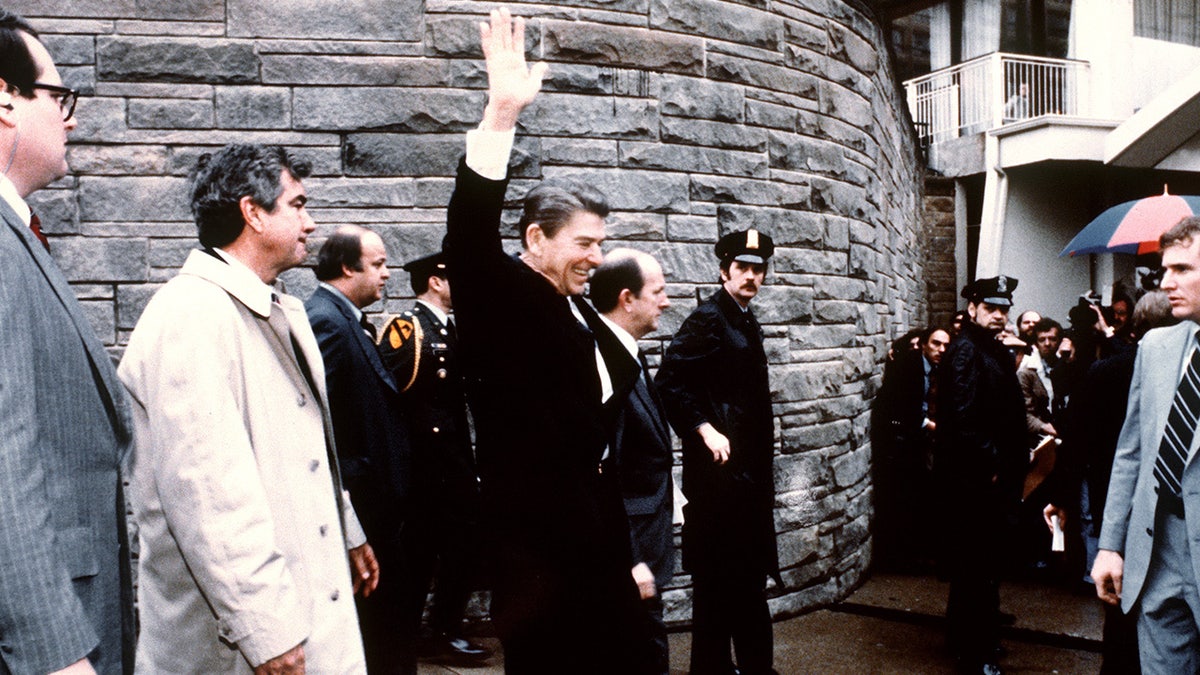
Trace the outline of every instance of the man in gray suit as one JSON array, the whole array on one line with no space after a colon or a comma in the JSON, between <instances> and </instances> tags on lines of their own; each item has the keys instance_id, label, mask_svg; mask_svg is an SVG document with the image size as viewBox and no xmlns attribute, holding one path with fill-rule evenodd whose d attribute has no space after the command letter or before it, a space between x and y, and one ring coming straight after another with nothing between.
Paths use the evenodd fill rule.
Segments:
<instances>
[{"instance_id":1,"label":"man in gray suit","mask_svg":"<svg viewBox=\"0 0 1200 675\"><path fill-rule=\"evenodd\" d=\"M1117 444L1097 557L1092 572L1100 599L1135 613L1143 673L1200 673L1200 592L1200 561L1193 553L1189 543L1200 538L1200 471L1191 460L1196 453L1196 421L1200 405L1200 351L1197 347L1200 317L1200 217L1183 219L1160 238L1164 274L1161 287L1168 295L1173 315L1181 324L1148 332L1139 345L1127 407L1127 416Z\"/></svg>"},{"instance_id":2,"label":"man in gray suit","mask_svg":"<svg viewBox=\"0 0 1200 675\"><path fill-rule=\"evenodd\" d=\"M0 8L0 234L0 673L120 673L132 668L133 621L124 512L118 467L132 440L129 412L108 353L93 331L66 280L51 257L37 220L24 199L66 174L65 135L77 125L73 117L75 92L65 88L50 56L33 29L21 18Z\"/></svg>"}]
</instances>

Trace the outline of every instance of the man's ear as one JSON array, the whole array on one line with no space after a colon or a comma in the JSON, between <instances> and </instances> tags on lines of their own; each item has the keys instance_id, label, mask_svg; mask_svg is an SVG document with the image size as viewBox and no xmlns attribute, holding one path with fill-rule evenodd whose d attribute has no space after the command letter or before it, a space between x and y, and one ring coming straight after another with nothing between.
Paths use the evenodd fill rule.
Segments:
<instances>
[{"instance_id":1,"label":"man's ear","mask_svg":"<svg viewBox=\"0 0 1200 675\"><path fill-rule=\"evenodd\" d=\"M253 229L257 232L262 232L262 225L260 215L262 208L255 203L250 195L242 197L239 201L239 209L243 218L245 225Z\"/></svg>"},{"instance_id":2,"label":"man's ear","mask_svg":"<svg viewBox=\"0 0 1200 675\"><path fill-rule=\"evenodd\" d=\"M618 296L618 306L622 308L627 312L631 311L631 307L636 299L636 297L630 289L626 288L621 290Z\"/></svg>"},{"instance_id":3,"label":"man's ear","mask_svg":"<svg viewBox=\"0 0 1200 675\"><path fill-rule=\"evenodd\" d=\"M15 127L17 123L17 118L14 111L13 100L14 95L12 89L4 79L0 78L0 124L9 127Z\"/></svg>"},{"instance_id":4,"label":"man's ear","mask_svg":"<svg viewBox=\"0 0 1200 675\"><path fill-rule=\"evenodd\" d=\"M526 249L535 255L539 255L546 239L545 231L535 221L526 227L525 234Z\"/></svg>"}]
</instances>

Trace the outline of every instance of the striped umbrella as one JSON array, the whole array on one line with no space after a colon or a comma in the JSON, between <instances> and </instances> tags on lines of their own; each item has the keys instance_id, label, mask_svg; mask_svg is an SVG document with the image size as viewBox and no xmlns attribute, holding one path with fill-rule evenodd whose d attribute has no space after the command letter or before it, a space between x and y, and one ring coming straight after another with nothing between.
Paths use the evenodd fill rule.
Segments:
<instances>
[{"instance_id":1,"label":"striped umbrella","mask_svg":"<svg viewBox=\"0 0 1200 675\"><path fill-rule=\"evenodd\" d=\"M1061 252L1060 256L1096 253L1128 253L1137 254L1157 252L1159 236L1184 218L1200 213L1200 196L1187 196L1169 195L1164 185L1164 194L1126 202L1107 209L1084 227Z\"/></svg>"}]
</instances>

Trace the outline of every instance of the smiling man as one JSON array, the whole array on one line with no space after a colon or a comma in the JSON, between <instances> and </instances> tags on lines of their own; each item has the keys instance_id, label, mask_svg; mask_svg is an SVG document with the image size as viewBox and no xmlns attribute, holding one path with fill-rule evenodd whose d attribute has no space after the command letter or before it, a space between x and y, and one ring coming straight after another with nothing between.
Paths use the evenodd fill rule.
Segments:
<instances>
[{"instance_id":1,"label":"smiling man","mask_svg":"<svg viewBox=\"0 0 1200 675\"><path fill-rule=\"evenodd\" d=\"M636 661L649 647L644 615L633 578L628 528L611 466L604 461L613 416L603 401L618 401L637 377L636 360L624 355L633 370L616 373L596 358L603 348L585 313L600 321L588 305L571 301L582 293L591 270L600 264L607 205L596 189L571 180L539 185L526 195L518 229L523 248L518 256L507 255L502 247L501 218L507 186L507 165L518 115L539 92L545 65L525 65L523 20L512 20L507 10L495 10L481 30L490 94L480 127L468 133L466 153L449 206L445 255L454 303L460 350L476 431L484 522L493 579L491 617L502 641L507 673L639 673Z\"/></svg>"},{"instance_id":2,"label":"smiling man","mask_svg":"<svg viewBox=\"0 0 1200 675\"><path fill-rule=\"evenodd\" d=\"M1008 524L1018 508L1028 455L1025 436L1025 409L1012 355L997 337L1004 330L1017 279L1001 276L974 281L963 289L962 296L968 300L968 320L944 354L937 375L937 420L934 473L940 501L933 510L945 520L937 525L946 543L944 562L950 577L950 591L946 613L949 645L964 672L997 675L999 671L999 565L1005 546Z\"/></svg>"},{"instance_id":3,"label":"smiling man","mask_svg":"<svg viewBox=\"0 0 1200 675\"><path fill-rule=\"evenodd\" d=\"M1200 477L1193 463L1197 448L1196 421L1200 407L1200 350L1197 345L1200 317L1200 217L1182 220L1161 237L1163 277L1160 288L1167 293L1172 315L1182 322L1175 326L1148 331L1139 344L1125 418L1112 468L1097 556L1092 571L1099 597L1136 617L1141 666L1144 673L1179 673L1200 671L1200 582L1194 542L1200 532Z\"/></svg>"},{"instance_id":4,"label":"smiling man","mask_svg":"<svg viewBox=\"0 0 1200 675\"><path fill-rule=\"evenodd\" d=\"M234 145L201 157L192 180L191 205L203 250L193 250L178 275L155 294L136 325L118 372L133 400L138 443L131 464L131 497L140 533L138 670L147 673L304 673L360 673L366 671L351 587L369 592L378 583L378 566L343 491L331 440L323 360L301 301L272 288L279 274L305 260L307 239L314 229L302 183L310 167L278 147Z\"/></svg>"},{"instance_id":5,"label":"smiling man","mask_svg":"<svg viewBox=\"0 0 1200 675\"><path fill-rule=\"evenodd\" d=\"M774 246L771 238L756 229L726 234L715 244L722 287L688 316L665 352L657 380L670 423L683 442L682 490L688 501L684 508L683 566L693 577L693 634L690 672L697 674L727 675L738 671L747 675L773 673L773 632L765 592L766 576L779 577L773 508L774 496L773 468L774 426L763 332L749 306L760 290ZM737 671L729 658L731 641L737 654Z\"/></svg>"}]
</instances>

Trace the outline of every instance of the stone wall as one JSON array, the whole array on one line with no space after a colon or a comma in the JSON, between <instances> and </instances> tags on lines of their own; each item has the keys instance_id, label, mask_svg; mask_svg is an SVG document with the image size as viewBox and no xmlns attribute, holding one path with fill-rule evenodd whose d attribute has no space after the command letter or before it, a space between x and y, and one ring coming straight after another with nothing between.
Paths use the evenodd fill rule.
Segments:
<instances>
[{"instance_id":1,"label":"stone wall","mask_svg":"<svg viewBox=\"0 0 1200 675\"><path fill-rule=\"evenodd\" d=\"M544 92L521 120L511 195L516 198L542 177L579 176L600 187L613 203L611 239L652 252L665 264L673 303L660 333L647 343L654 358L697 300L715 289L714 241L725 231L753 226L771 234L779 247L755 310L765 325L777 422L777 522L785 587L771 589L772 611L784 616L842 597L857 584L869 561L870 461L867 415L888 338L925 319L919 168L910 126L873 13L855 0L564 0L558 4L522 3L515 11L530 18L529 53L552 64ZM70 85L84 91L68 157L74 173L34 198L60 263L80 296L98 333L118 355L150 294L174 274L195 242L184 195L185 176L199 154L234 140L284 144L315 162L315 175L306 182L319 237L340 223L360 223L381 232L396 264L437 248L463 133L477 122L486 98L476 23L492 4L457 0L10 0L5 4L33 19ZM667 595L672 621L688 618L687 575ZM407 277L397 269L385 305L389 313L407 305ZM303 268L284 277L293 293L305 297L315 282Z\"/></svg>"}]
</instances>

